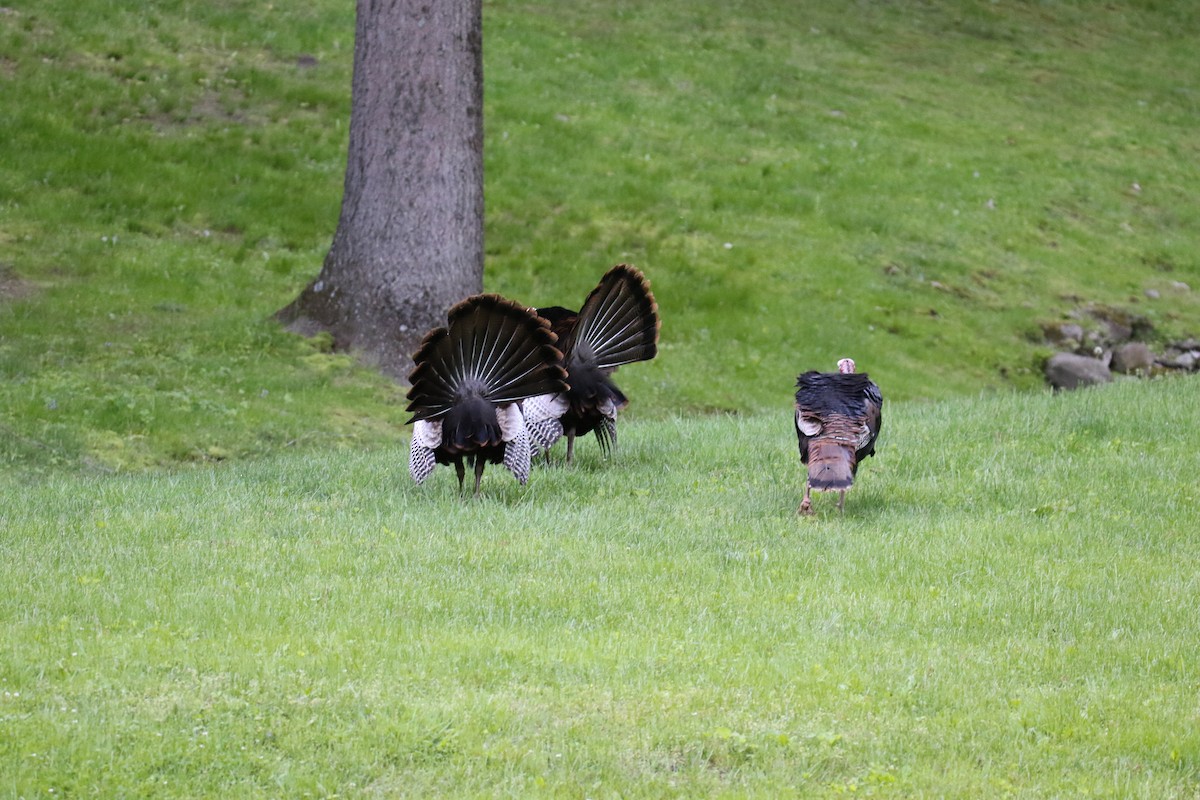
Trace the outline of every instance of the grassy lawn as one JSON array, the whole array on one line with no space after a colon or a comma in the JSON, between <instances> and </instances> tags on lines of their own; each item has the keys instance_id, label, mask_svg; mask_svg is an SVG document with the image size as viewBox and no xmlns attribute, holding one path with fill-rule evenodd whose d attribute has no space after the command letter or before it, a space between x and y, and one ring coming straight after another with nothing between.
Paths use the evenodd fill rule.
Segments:
<instances>
[{"instance_id":1,"label":"grassy lawn","mask_svg":"<svg viewBox=\"0 0 1200 800\"><path fill-rule=\"evenodd\" d=\"M1040 392L1041 325L1095 303L1145 317L1153 341L1200 334L1199 9L1191 2L610 2L486 2L487 288L535 304L578 304L608 265L631 260L651 277L664 320L660 358L619 374L633 403L611 464L586 440L575 468L538 468L526 488L491 468L478 501L461 501L448 468L418 488L407 478L403 391L327 345L282 333L270 319L316 272L336 226L346 137L354 4L15 1L0 9L0 739L0 797L746 797L878 796L1191 798L1200 794L1199 474L1196 379L1128 383L1060 397ZM794 375L850 355L887 396L881 442L839 516L822 496L815 519L796 518L802 476L789 415Z\"/></svg>"},{"instance_id":2,"label":"grassy lawn","mask_svg":"<svg viewBox=\"0 0 1200 800\"><path fill-rule=\"evenodd\" d=\"M1180 404L1194 403L1194 380L1118 385L1102 392L900 404L887 413L880 455L865 464L841 518L825 496L814 519L796 517L801 473L786 414L641 421L627 426L621 452L607 464L588 440L574 469L540 467L524 490L500 469L485 474L483 499L460 501L451 469L417 489L407 478L402 450L281 456L207 470L7 482L0 584L0 790L15 796L516 796L1043 796L1192 797L1200 787L1200 667L1195 564L1200 554L1200 457Z\"/></svg>"}]
</instances>

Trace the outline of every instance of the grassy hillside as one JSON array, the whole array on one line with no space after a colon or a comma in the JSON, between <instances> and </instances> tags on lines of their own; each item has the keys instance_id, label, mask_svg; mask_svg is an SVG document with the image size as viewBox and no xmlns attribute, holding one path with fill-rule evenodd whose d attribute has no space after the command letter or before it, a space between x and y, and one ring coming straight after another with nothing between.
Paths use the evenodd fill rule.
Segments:
<instances>
[{"instance_id":1,"label":"grassy hillside","mask_svg":"<svg viewBox=\"0 0 1200 800\"><path fill-rule=\"evenodd\" d=\"M637 417L787 407L793 375L852 354L894 400L1038 387L1039 323L1087 302L1133 308L1165 337L1200 330L1198 83L1192 55L1200 24L1194 3L830 3L756 0L751 2L488 2L485 12L488 287L532 303L578 304L604 268L624 259L642 266L652 279L664 317L662 357L622 372ZM261 454L279 448L396 441L401 391L343 357L279 331L268 319L316 273L336 223L344 156L353 27L352 5L321 0L298 7L245 2L43 2L8 3L0 20L0 460L40 468L79 463L100 470Z\"/></svg>"},{"instance_id":2,"label":"grassy hillside","mask_svg":"<svg viewBox=\"0 0 1200 800\"><path fill-rule=\"evenodd\" d=\"M353 32L353 3L11 0L0 9L0 733L0 793L17 797L739 796L1194 797L1200 788L1195 605L1200 496L1194 379L1134 383L1056 397L1039 390L1040 324L1090 302L1145 315L1160 338L1200 334L1200 85L1194 64L1200 14L1193 2L549 2L486 3L487 287L533 303L576 304L611 263L632 260L651 276L664 318L661 357L620 372L634 403L611 464L586 440L574 469L537 468L527 488L490 469L481 501L460 501L449 469L416 488L405 474L403 390L317 341L284 334L269 318L315 274L334 230L341 192ZM888 395L882 441L839 517L823 496L815 519L796 518L801 476L789 414L794 374L852 354Z\"/></svg>"},{"instance_id":3,"label":"grassy hillside","mask_svg":"<svg viewBox=\"0 0 1200 800\"><path fill-rule=\"evenodd\" d=\"M822 496L815 518L796 518L801 471L786 414L641 420L628 425L615 463L603 464L589 441L574 470L538 468L524 489L500 469L485 474L482 499L461 501L448 467L417 488L405 475L402 451L289 454L208 469L21 480L0 474L0 728L0 791L9 796L198 797L1054 797L1191 798L1200 787L1196 586L1200 522L1200 463L1192 421L1195 379L1114 386L1106 391L897 404L887 415L878 455L863 466L842 518Z\"/></svg>"}]
</instances>

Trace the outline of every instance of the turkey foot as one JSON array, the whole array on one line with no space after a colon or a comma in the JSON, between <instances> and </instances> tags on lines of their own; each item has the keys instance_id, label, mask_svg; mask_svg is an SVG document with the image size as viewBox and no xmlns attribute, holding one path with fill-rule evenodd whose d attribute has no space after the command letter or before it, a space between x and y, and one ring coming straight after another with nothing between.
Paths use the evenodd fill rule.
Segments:
<instances>
[{"instance_id":1,"label":"turkey foot","mask_svg":"<svg viewBox=\"0 0 1200 800\"><path fill-rule=\"evenodd\" d=\"M809 487L806 486L803 498L797 512L800 515L811 515L813 512Z\"/></svg>"}]
</instances>

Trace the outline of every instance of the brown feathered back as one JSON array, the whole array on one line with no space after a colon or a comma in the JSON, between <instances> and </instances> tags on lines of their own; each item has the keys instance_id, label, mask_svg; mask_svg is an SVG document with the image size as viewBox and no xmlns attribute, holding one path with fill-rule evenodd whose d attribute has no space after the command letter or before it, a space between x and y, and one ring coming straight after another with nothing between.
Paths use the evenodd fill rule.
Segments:
<instances>
[{"instance_id":1,"label":"brown feathered back","mask_svg":"<svg viewBox=\"0 0 1200 800\"><path fill-rule=\"evenodd\" d=\"M848 489L852 486L857 467L856 445L860 426L850 419L838 414L826 418L820 430L808 441L807 458L801 458L808 466L808 482L812 489L820 491L835 491Z\"/></svg>"},{"instance_id":2,"label":"brown feathered back","mask_svg":"<svg viewBox=\"0 0 1200 800\"><path fill-rule=\"evenodd\" d=\"M798 376L795 400L795 422L801 459L808 468L808 486L819 491L845 491L852 486L860 460L874 454L874 446L881 427L882 394L866 373L823 373L811 371Z\"/></svg>"}]
</instances>

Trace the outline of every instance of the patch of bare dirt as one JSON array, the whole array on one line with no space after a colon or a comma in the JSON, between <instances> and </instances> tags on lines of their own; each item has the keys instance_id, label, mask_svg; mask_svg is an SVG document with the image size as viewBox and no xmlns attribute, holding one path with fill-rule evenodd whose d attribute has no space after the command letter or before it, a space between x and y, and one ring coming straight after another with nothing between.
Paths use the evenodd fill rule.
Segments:
<instances>
[{"instance_id":1,"label":"patch of bare dirt","mask_svg":"<svg viewBox=\"0 0 1200 800\"><path fill-rule=\"evenodd\" d=\"M36 289L33 285L17 276L10 266L0 263L0 303L6 303L22 299L33 294Z\"/></svg>"},{"instance_id":2,"label":"patch of bare dirt","mask_svg":"<svg viewBox=\"0 0 1200 800\"><path fill-rule=\"evenodd\" d=\"M206 124L213 122L234 125L254 124L259 120L243 109L245 105L243 93L236 89L231 89L222 94L210 89L200 95L190 107L169 112L154 112L141 116L159 131Z\"/></svg>"}]
</instances>

